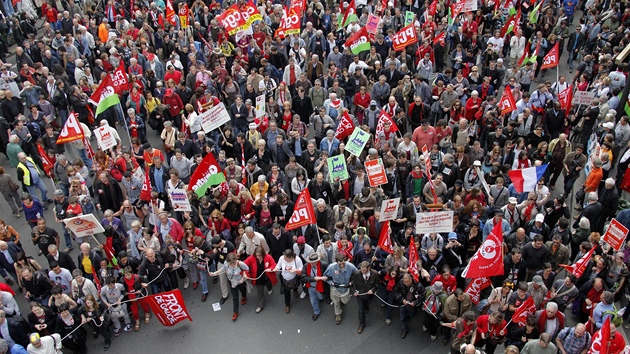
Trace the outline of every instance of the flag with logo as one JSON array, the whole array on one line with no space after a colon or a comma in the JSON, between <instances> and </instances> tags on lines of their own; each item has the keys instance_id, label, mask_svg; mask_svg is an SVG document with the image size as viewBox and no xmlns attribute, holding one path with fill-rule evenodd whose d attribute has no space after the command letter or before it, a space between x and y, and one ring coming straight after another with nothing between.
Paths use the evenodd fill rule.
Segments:
<instances>
[{"instance_id":1,"label":"flag with logo","mask_svg":"<svg viewBox=\"0 0 630 354\"><path fill-rule=\"evenodd\" d=\"M609 354L610 342L610 332L611 316L607 316L602 328L593 335L591 344L588 354Z\"/></svg>"},{"instance_id":2,"label":"flag with logo","mask_svg":"<svg viewBox=\"0 0 630 354\"><path fill-rule=\"evenodd\" d=\"M527 63L526 58L527 60L530 51L531 41L527 40L529 41L526 42L525 49L522 56L521 57L518 62L518 66L519 68L526 64Z\"/></svg>"},{"instance_id":3,"label":"flag with logo","mask_svg":"<svg viewBox=\"0 0 630 354\"><path fill-rule=\"evenodd\" d=\"M543 59L543 63L541 66L541 70L545 70L544 69L557 67L559 64L559 42L556 42L556 43Z\"/></svg>"},{"instance_id":4,"label":"flag with logo","mask_svg":"<svg viewBox=\"0 0 630 354\"><path fill-rule=\"evenodd\" d=\"M350 22L357 21L358 19L357 15L356 14L356 7L355 0L352 0L350 3L348 8L346 9L340 25L339 27L345 28Z\"/></svg>"},{"instance_id":5,"label":"flag with logo","mask_svg":"<svg viewBox=\"0 0 630 354\"><path fill-rule=\"evenodd\" d=\"M192 321L192 318L187 310L183 297L179 289L172 290L172 291L150 295L144 298L154 315L163 326L172 326L186 319Z\"/></svg>"},{"instance_id":6,"label":"flag with logo","mask_svg":"<svg viewBox=\"0 0 630 354\"><path fill-rule=\"evenodd\" d=\"M355 128L354 124L352 120L347 111L344 111L339 124L336 129L335 136L340 141L344 139L348 136L351 135Z\"/></svg>"},{"instance_id":7,"label":"flag with logo","mask_svg":"<svg viewBox=\"0 0 630 354\"><path fill-rule=\"evenodd\" d=\"M389 219L388 221L384 222L381 228L381 231L379 239L377 246L384 251L385 251L391 254L393 253L393 247L391 237L391 227Z\"/></svg>"},{"instance_id":8,"label":"flag with logo","mask_svg":"<svg viewBox=\"0 0 630 354\"><path fill-rule=\"evenodd\" d=\"M527 300L522 303L514 313L512 316L512 321L522 327L526 324L527 316L532 313L535 313L536 307L533 297L529 296Z\"/></svg>"},{"instance_id":9,"label":"flag with logo","mask_svg":"<svg viewBox=\"0 0 630 354\"><path fill-rule=\"evenodd\" d=\"M110 75L106 75L92 95L90 96L89 101L93 104L97 106L95 114L97 116L108 108L120 103L120 100L115 88L113 81Z\"/></svg>"},{"instance_id":10,"label":"flag with logo","mask_svg":"<svg viewBox=\"0 0 630 354\"><path fill-rule=\"evenodd\" d=\"M125 91L129 91L129 83L128 76L126 72L125 67L123 60L120 60L119 67L113 72L114 76L112 80L114 88L116 94L121 94ZM98 107L97 110L98 113Z\"/></svg>"},{"instance_id":11,"label":"flag with logo","mask_svg":"<svg viewBox=\"0 0 630 354\"><path fill-rule=\"evenodd\" d=\"M418 38L413 23L404 27L397 33L391 36L392 43L392 47L394 51L398 51L403 49L410 45L414 44L418 42Z\"/></svg>"},{"instance_id":12,"label":"flag with logo","mask_svg":"<svg viewBox=\"0 0 630 354\"><path fill-rule=\"evenodd\" d=\"M476 305L479 303L481 295L482 290L486 288L491 285L490 279L486 277L479 277L481 278L476 278L471 281L466 288L464 292L470 296L472 302Z\"/></svg>"},{"instance_id":13,"label":"flag with logo","mask_svg":"<svg viewBox=\"0 0 630 354\"><path fill-rule=\"evenodd\" d=\"M311 197L308 188L305 188L298 196L295 204L294 211L291 217L285 227L285 230L288 231L304 226L312 224L316 222L315 214Z\"/></svg>"},{"instance_id":14,"label":"flag with logo","mask_svg":"<svg viewBox=\"0 0 630 354\"><path fill-rule=\"evenodd\" d=\"M416 248L415 242L412 239L409 244L409 252L408 257L409 255L408 264L408 271L413 277L416 282L419 281L419 271L417 266L418 260L418 252Z\"/></svg>"},{"instance_id":15,"label":"flag with logo","mask_svg":"<svg viewBox=\"0 0 630 354\"><path fill-rule=\"evenodd\" d=\"M362 27L353 35L345 42L345 46L350 48L351 52L354 54L358 54L364 51L369 50L371 45L369 39L369 34L367 31L366 27Z\"/></svg>"},{"instance_id":16,"label":"flag with logo","mask_svg":"<svg viewBox=\"0 0 630 354\"><path fill-rule=\"evenodd\" d=\"M226 181L225 177L213 154L209 153L204 158L195 170L188 185L188 190L193 190L200 198L205 195L207 189L212 186L221 184ZM243 173L246 174L245 170Z\"/></svg>"},{"instance_id":17,"label":"flag with logo","mask_svg":"<svg viewBox=\"0 0 630 354\"><path fill-rule=\"evenodd\" d=\"M379 134L384 131L384 124L389 122L390 126L390 132L397 132L399 129L394 121L392 120L390 115L383 109L382 109L379 116L375 134L376 139L378 139Z\"/></svg>"},{"instance_id":18,"label":"flag with logo","mask_svg":"<svg viewBox=\"0 0 630 354\"><path fill-rule=\"evenodd\" d=\"M504 115L510 113L515 110L516 110L516 103L511 90L508 85L506 86L503 92L501 99L498 104L498 108L500 109L501 115Z\"/></svg>"},{"instance_id":19,"label":"flag with logo","mask_svg":"<svg viewBox=\"0 0 630 354\"><path fill-rule=\"evenodd\" d=\"M568 265L560 264L560 266L566 269L569 273L573 274L576 278L580 278L583 274L591 258L593 253L598 246L593 247L576 262L572 265Z\"/></svg>"},{"instance_id":20,"label":"flag with logo","mask_svg":"<svg viewBox=\"0 0 630 354\"><path fill-rule=\"evenodd\" d=\"M492 231L488 236L472 258L462 273L462 277L469 278L489 277L504 274L503 251L502 252L503 237L502 224L497 222Z\"/></svg>"},{"instance_id":21,"label":"flag with logo","mask_svg":"<svg viewBox=\"0 0 630 354\"><path fill-rule=\"evenodd\" d=\"M50 177L53 178L53 163L41 144L37 143L37 149L42 161L44 169L45 174Z\"/></svg>"},{"instance_id":22,"label":"flag with logo","mask_svg":"<svg viewBox=\"0 0 630 354\"><path fill-rule=\"evenodd\" d=\"M445 43L446 33L444 32L442 32L436 36L435 37L433 40L433 45L437 45L438 41L441 45L444 45Z\"/></svg>"},{"instance_id":23,"label":"flag with logo","mask_svg":"<svg viewBox=\"0 0 630 354\"><path fill-rule=\"evenodd\" d=\"M152 190L150 178L149 173L145 173L145 178L143 184L142 189L139 196L139 199L149 202L151 201L151 194Z\"/></svg>"},{"instance_id":24,"label":"flag with logo","mask_svg":"<svg viewBox=\"0 0 630 354\"><path fill-rule=\"evenodd\" d=\"M62 144L78 140L84 139L84 134L76 115L77 114L71 113L68 117L57 139L56 144Z\"/></svg>"},{"instance_id":25,"label":"flag with logo","mask_svg":"<svg viewBox=\"0 0 630 354\"><path fill-rule=\"evenodd\" d=\"M572 85L566 88L560 92L559 92L557 97L558 101L560 104L561 108L568 112L570 109L569 99L573 89Z\"/></svg>"},{"instance_id":26,"label":"flag with logo","mask_svg":"<svg viewBox=\"0 0 630 354\"><path fill-rule=\"evenodd\" d=\"M174 10L173 4L173 0L167 0L166 3L166 18L169 23L174 26L176 26L179 21L179 19L177 15Z\"/></svg>"}]
</instances>

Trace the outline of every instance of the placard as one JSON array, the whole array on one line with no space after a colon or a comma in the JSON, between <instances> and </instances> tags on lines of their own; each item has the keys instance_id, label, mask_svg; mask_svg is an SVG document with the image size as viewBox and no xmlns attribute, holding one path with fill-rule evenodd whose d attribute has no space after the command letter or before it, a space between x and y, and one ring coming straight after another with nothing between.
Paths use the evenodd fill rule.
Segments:
<instances>
[{"instance_id":1,"label":"placard","mask_svg":"<svg viewBox=\"0 0 630 354\"><path fill-rule=\"evenodd\" d=\"M404 26L406 26L412 23L414 18L414 13L410 11L406 11L405 15L405 19Z\"/></svg>"},{"instance_id":2,"label":"placard","mask_svg":"<svg viewBox=\"0 0 630 354\"><path fill-rule=\"evenodd\" d=\"M416 234L441 233L447 233L453 231L453 211L442 211L440 212L422 212L416 214Z\"/></svg>"},{"instance_id":3,"label":"placard","mask_svg":"<svg viewBox=\"0 0 630 354\"><path fill-rule=\"evenodd\" d=\"M400 198L392 198L394 199L383 200L380 211L379 222L383 222L388 220L392 220L396 219L396 218L400 204Z\"/></svg>"},{"instance_id":4,"label":"placard","mask_svg":"<svg viewBox=\"0 0 630 354\"><path fill-rule=\"evenodd\" d=\"M109 126L103 126L94 130L95 136L96 136L98 145L101 150L106 151L113 147L117 146L117 142L113 133L110 131Z\"/></svg>"},{"instance_id":5,"label":"placard","mask_svg":"<svg viewBox=\"0 0 630 354\"><path fill-rule=\"evenodd\" d=\"M208 133L219 127L224 124L231 121L230 116L222 102L218 103L220 104L211 107L206 111L201 113L202 121L202 127L205 133Z\"/></svg>"},{"instance_id":6,"label":"placard","mask_svg":"<svg viewBox=\"0 0 630 354\"><path fill-rule=\"evenodd\" d=\"M378 24L381 20L381 18L372 14L369 14L367 22L365 27L369 33L371 33L375 34L377 30L378 26Z\"/></svg>"},{"instance_id":7,"label":"placard","mask_svg":"<svg viewBox=\"0 0 630 354\"><path fill-rule=\"evenodd\" d=\"M183 212L188 211L192 211L190 203L188 199L186 190L182 189L171 189L167 191L171 202L171 206L173 211L178 211Z\"/></svg>"},{"instance_id":8,"label":"placard","mask_svg":"<svg viewBox=\"0 0 630 354\"><path fill-rule=\"evenodd\" d=\"M71 218L65 219L63 221L68 229L77 237L84 237L92 235L99 233L103 233L105 231L100 222L93 214L84 215Z\"/></svg>"},{"instance_id":9,"label":"placard","mask_svg":"<svg viewBox=\"0 0 630 354\"><path fill-rule=\"evenodd\" d=\"M349 178L349 175L347 169L345 157L344 155L336 155L338 156L329 157L327 160L329 175L332 182L334 182L337 177L341 180L345 180Z\"/></svg>"},{"instance_id":10,"label":"placard","mask_svg":"<svg viewBox=\"0 0 630 354\"><path fill-rule=\"evenodd\" d=\"M622 224L613 218L610 223L602 239L607 243L618 252L622 247L629 230Z\"/></svg>"},{"instance_id":11,"label":"placard","mask_svg":"<svg viewBox=\"0 0 630 354\"><path fill-rule=\"evenodd\" d=\"M579 105L585 105L590 106L592 102L596 95L596 92L581 91L577 90L576 92L575 90L573 97L572 104Z\"/></svg>"},{"instance_id":12,"label":"placard","mask_svg":"<svg viewBox=\"0 0 630 354\"><path fill-rule=\"evenodd\" d=\"M365 166L369 182L371 187L379 186L388 182L386 173L384 168L383 163L381 158L375 160L366 161Z\"/></svg>"},{"instance_id":13,"label":"placard","mask_svg":"<svg viewBox=\"0 0 630 354\"><path fill-rule=\"evenodd\" d=\"M473 12L477 11L477 0L465 0L464 6L462 10L464 12Z\"/></svg>"},{"instance_id":14,"label":"placard","mask_svg":"<svg viewBox=\"0 0 630 354\"><path fill-rule=\"evenodd\" d=\"M362 152L370 137L370 133L363 131L360 127L356 127L353 132L350 136L346 145L346 150L352 154L358 157Z\"/></svg>"},{"instance_id":15,"label":"placard","mask_svg":"<svg viewBox=\"0 0 630 354\"><path fill-rule=\"evenodd\" d=\"M265 94L256 97L255 108L255 114L256 118L259 118L265 116L266 110Z\"/></svg>"}]
</instances>

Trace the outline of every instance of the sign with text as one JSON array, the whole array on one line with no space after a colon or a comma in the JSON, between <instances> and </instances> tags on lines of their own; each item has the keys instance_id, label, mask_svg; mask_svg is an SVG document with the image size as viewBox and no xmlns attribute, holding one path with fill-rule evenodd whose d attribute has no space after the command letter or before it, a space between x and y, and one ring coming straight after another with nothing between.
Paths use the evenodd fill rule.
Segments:
<instances>
[{"instance_id":1,"label":"sign with text","mask_svg":"<svg viewBox=\"0 0 630 354\"><path fill-rule=\"evenodd\" d=\"M109 126L103 126L94 130L95 135L97 139L97 142L102 151L106 151L113 147L114 147L118 144L114 135L111 131Z\"/></svg>"},{"instance_id":2,"label":"sign with text","mask_svg":"<svg viewBox=\"0 0 630 354\"><path fill-rule=\"evenodd\" d=\"M400 204L400 198L396 198L392 199L384 200L383 199L381 207L380 212L379 222L383 222L388 220L392 220L396 219L396 218Z\"/></svg>"},{"instance_id":3,"label":"sign with text","mask_svg":"<svg viewBox=\"0 0 630 354\"><path fill-rule=\"evenodd\" d=\"M371 187L382 185L387 183L387 175L386 175L382 160L380 157L379 159L375 160L366 161L365 166L368 177L369 182Z\"/></svg>"},{"instance_id":4,"label":"sign with text","mask_svg":"<svg viewBox=\"0 0 630 354\"><path fill-rule=\"evenodd\" d=\"M265 116L266 111L266 107L265 96L264 94L256 97L255 114L256 118L260 118L264 116Z\"/></svg>"},{"instance_id":5,"label":"sign with text","mask_svg":"<svg viewBox=\"0 0 630 354\"><path fill-rule=\"evenodd\" d=\"M187 211L192 211L190 203L188 199L186 190L182 189L171 189L167 191L171 202L172 210L174 211L178 211L182 212Z\"/></svg>"},{"instance_id":6,"label":"sign with text","mask_svg":"<svg viewBox=\"0 0 630 354\"><path fill-rule=\"evenodd\" d=\"M369 14L368 19L366 24L366 28L369 33L376 34L376 33L378 26L379 21L380 23L381 18L375 15L371 14Z\"/></svg>"},{"instance_id":7,"label":"sign with text","mask_svg":"<svg viewBox=\"0 0 630 354\"><path fill-rule=\"evenodd\" d=\"M179 289L178 289L167 292L151 295L146 297L146 301L156 317L163 326L172 326L186 319L193 321L187 309L181 293Z\"/></svg>"},{"instance_id":8,"label":"sign with text","mask_svg":"<svg viewBox=\"0 0 630 354\"><path fill-rule=\"evenodd\" d=\"M346 150L352 154L358 157L362 152L370 137L370 133L363 131L360 127L356 127L351 135L348 140L346 146Z\"/></svg>"},{"instance_id":9,"label":"sign with text","mask_svg":"<svg viewBox=\"0 0 630 354\"><path fill-rule=\"evenodd\" d=\"M93 214L84 215L71 218L65 219L63 221L68 229L77 237L85 237L99 233L101 233L105 231L100 222Z\"/></svg>"},{"instance_id":10,"label":"sign with text","mask_svg":"<svg viewBox=\"0 0 630 354\"><path fill-rule=\"evenodd\" d=\"M212 107L202 113L201 112L202 122L202 127L205 133L209 133L210 132L231 120L229 114L226 109L223 103L221 101L219 104Z\"/></svg>"},{"instance_id":11,"label":"sign with text","mask_svg":"<svg viewBox=\"0 0 630 354\"><path fill-rule=\"evenodd\" d=\"M574 94L572 104L581 105L585 105L590 106L592 102L596 95L596 92L580 91L579 90L574 92Z\"/></svg>"},{"instance_id":12,"label":"sign with text","mask_svg":"<svg viewBox=\"0 0 630 354\"><path fill-rule=\"evenodd\" d=\"M477 0L464 0L464 6L462 10L464 12L468 12L477 11Z\"/></svg>"},{"instance_id":13,"label":"sign with text","mask_svg":"<svg viewBox=\"0 0 630 354\"><path fill-rule=\"evenodd\" d=\"M453 211L443 211L441 212L422 212L416 214L416 234L441 233L447 233L453 231Z\"/></svg>"},{"instance_id":14,"label":"sign with text","mask_svg":"<svg viewBox=\"0 0 630 354\"><path fill-rule=\"evenodd\" d=\"M406 11L405 16L405 20L404 25L406 26L412 23L414 18L414 13L411 11Z\"/></svg>"},{"instance_id":15,"label":"sign with text","mask_svg":"<svg viewBox=\"0 0 630 354\"><path fill-rule=\"evenodd\" d=\"M330 178L333 183L337 177L341 180L345 180L349 178L346 164L345 157L342 153L342 155L333 156L328 158L327 161L329 173Z\"/></svg>"},{"instance_id":16,"label":"sign with text","mask_svg":"<svg viewBox=\"0 0 630 354\"><path fill-rule=\"evenodd\" d=\"M392 46L395 51L401 50L410 45L415 44L418 40L417 34L413 24L409 24L401 29L399 32L392 36Z\"/></svg>"},{"instance_id":17,"label":"sign with text","mask_svg":"<svg viewBox=\"0 0 630 354\"><path fill-rule=\"evenodd\" d=\"M622 224L615 219L612 219L604 235L603 240L607 243L613 248L617 251L619 251L623 245L625 239L627 235L629 230Z\"/></svg>"}]
</instances>

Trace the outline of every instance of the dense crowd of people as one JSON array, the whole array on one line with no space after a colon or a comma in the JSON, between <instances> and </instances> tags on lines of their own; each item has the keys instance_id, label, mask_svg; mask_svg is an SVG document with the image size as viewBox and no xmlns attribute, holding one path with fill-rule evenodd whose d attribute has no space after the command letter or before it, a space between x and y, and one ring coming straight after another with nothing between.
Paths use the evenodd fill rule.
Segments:
<instances>
[{"instance_id":1,"label":"dense crowd of people","mask_svg":"<svg viewBox=\"0 0 630 354\"><path fill-rule=\"evenodd\" d=\"M221 305L231 296L234 322L255 287L257 314L279 283L287 315L299 299L310 298L313 322L332 313L321 306L331 304L337 326L345 319L344 305L357 299L359 335L366 328L369 307L382 309L387 326L398 312L402 339L418 323L434 342L439 334L454 354L493 353L503 343L508 354L582 354L590 348L610 317L610 353L620 353L626 345L619 330L630 311L618 314L615 302L628 303L630 242L618 252L602 240L607 223L613 218L630 228L629 210L618 212L624 177L630 161L630 130L627 104L620 101L630 67L622 52L630 42L630 7L626 1L570 0L544 2L500 0L465 1L464 11L456 2L308 1L302 14L299 33L283 35L288 1L157 1L22 0L0 2L0 145L18 179L0 166L0 189L15 218L0 220L0 336L0 353L55 353L59 348L85 354L90 330L109 349L113 338L149 323L152 315L143 297L172 289L201 287L201 302L207 301L210 286L219 285ZM462 272L497 223L503 231L504 275L491 278L493 286L483 290L479 303L470 296ZM185 188L208 153L214 156L226 181L201 194L188 190L191 211L172 210L168 190ZM106 243L75 235L43 217L50 206L57 224L70 217L93 214L103 221ZM98 113L90 98L101 82L122 66L130 86L118 94L121 103ZM416 234L416 215L437 210L453 211L453 231L442 234ZM229 7L251 4L257 6L261 19L231 34L219 15ZM312 224L286 231L300 193L307 188L313 201L315 216ZM401 197L395 220L390 220L392 254L377 246L384 223L379 220L382 201ZM337 139L343 119L371 135L359 157L346 151L347 138ZM518 192L507 171L547 165L533 192ZM345 42L379 15L368 50L357 52ZM204 131L204 112L223 103L232 121L210 131ZM88 139L56 144L71 112ZM115 137L117 145L106 151L86 145L97 127ZM375 160L384 166L387 183L371 186L365 163ZM411 23L418 41L395 52L396 33ZM569 68L569 77L541 68L553 51ZM578 278L560 265L575 263L595 247L594 255ZM333 177L326 159L342 155L349 178ZM519 326L511 317L531 296L536 307ZM23 242L32 242L48 264L40 264L24 251ZM32 232L28 241L14 227L22 215ZM591 104L571 104L578 91L591 93ZM172 16L188 7L187 29ZM28 310L17 305L15 289L30 302ZM509 90L515 106L507 110L503 98ZM151 198L140 196L149 175ZM563 185L562 195L551 196L558 181ZM566 325L565 316L576 316L578 325ZM46 179L54 179L56 190L47 190ZM76 257L69 255L76 245L81 250Z\"/></svg>"}]
</instances>

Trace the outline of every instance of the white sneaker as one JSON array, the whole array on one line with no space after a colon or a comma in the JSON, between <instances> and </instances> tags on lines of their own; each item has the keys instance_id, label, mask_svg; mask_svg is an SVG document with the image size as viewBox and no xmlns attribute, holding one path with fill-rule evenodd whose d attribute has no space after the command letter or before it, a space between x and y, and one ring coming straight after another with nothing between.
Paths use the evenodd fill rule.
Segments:
<instances>
[{"instance_id":1,"label":"white sneaker","mask_svg":"<svg viewBox=\"0 0 630 354\"><path fill-rule=\"evenodd\" d=\"M189 278L186 277L184 280L184 287L186 290L189 286Z\"/></svg>"},{"instance_id":2,"label":"white sneaker","mask_svg":"<svg viewBox=\"0 0 630 354\"><path fill-rule=\"evenodd\" d=\"M271 295L273 293L273 289L269 290L268 290L267 294L268 292L268 295Z\"/></svg>"},{"instance_id":3,"label":"white sneaker","mask_svg":"<svg viewBox=\"0 0 630 354\"><path fill-rule=\"evenodd\" d=\"M300 299L304 299L306 297L307 293L303 291L300 295Z\"/></svg>"},{"instance_id":4,"label":"white sneaker","mask_svg":"<svg viewBox=\"0 0 630 354\"><path fill-rule=\"evenodd\" d=\"M133 326L129 323L128 325L127 323L123 330L126 332L127 332L131 331L132 327Z\"/></svg>"}]
</instances>

